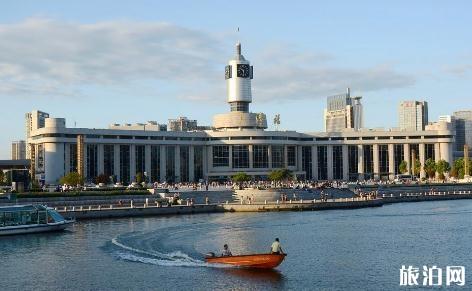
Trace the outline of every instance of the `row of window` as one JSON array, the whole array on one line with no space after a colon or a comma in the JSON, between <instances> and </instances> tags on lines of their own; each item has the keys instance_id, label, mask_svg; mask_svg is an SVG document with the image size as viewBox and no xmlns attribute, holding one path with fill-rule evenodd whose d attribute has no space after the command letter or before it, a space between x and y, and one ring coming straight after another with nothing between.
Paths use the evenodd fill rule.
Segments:
<instances>
[{"instance_id":1,"label":"row of window","mask_svg":"<svg viewBox=\"0 0 472 291\"><path fill-rule=\"evenodd\" d=\"M165 181L172 182L178 180L182 182L188 182L190 177L190 146L180 146L180 173L175 173L175 155L176 151L175 146L166 146L152 145L150 148L150 173L146 172L146 147L143 145L135 145L135 161L134 165L136 174L146 175L148 182L161 181L161 147L163 147L166 164L165 169ZM120 145L117 154L119 159L115 159L115 149L114 145L104 145L103 156L103 172L99 173L98 144L86 144L86 162L85 175L88 181L91 181L100 174L104 174L108 177L113 177L114 182L121 181L119 182L128 183L137 177L130 177L131 165L131 147L128 145ZM203 178L203 153L204 151L203 146L194 146L193 174L196 181ZM69 144L69 171L77 171L77 144ZM118 163L117 171L115 171L115 163Z\"/></svg>"},{"instance_id":2,"label":"row of window","mask_svg":"<svg viewBox=\"0 0 472 291\"><path fill-rule=\"evenodd\" d=\"M270 147L267 145L252 145L252 168L269 168L269 150L271 150L271 168L282 168L286 165L290 167L292 166L296 166L297 155L296 146L280 146L274 145ZM248 145L235 145L231 146L225 145L212 146L212 161L213 167L230 167L230 147L231 149L231 164L232 168L251 168L250 157L251 156Z\"/></svg>"}]
</instances>

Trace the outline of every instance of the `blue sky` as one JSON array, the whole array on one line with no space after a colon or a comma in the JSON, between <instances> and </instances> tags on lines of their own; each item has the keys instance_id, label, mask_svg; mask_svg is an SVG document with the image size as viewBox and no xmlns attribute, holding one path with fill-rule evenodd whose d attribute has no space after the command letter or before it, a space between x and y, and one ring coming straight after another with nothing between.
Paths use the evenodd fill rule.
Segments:
<instances>
[{"instance_id":1,"label":"blue sky","mask_svg":"<svg viewBox=\"0 0 472 291\"><path fill-rule=\"evenodd\" d=\"M68 126L100 128L112 123L139 122L154 120L164 123L170 118L185 116L198 120L200 124L212 124L212 115L227 111L224 71L225 62L233 55L235 41L241 40L244 55L255 67L252 112L266 112L270 121L276 113L281 113L282 129L305 131L321 131L325 96L343 92L349 85L353 94L363 96L365 123L367 127L394 127L397 123L397 107L400 100L415 99L429 101L430 119L462 109L472 109L470 87L472 72L472 1L304 1L240 1L234 2L208 1L22 1L3 1L0 5L0 99L2 117L0 121L0 159L9 158L10 141L24 138L24 113L37 108L58 117L66 117Z\"/></svg>"}]
</instances>

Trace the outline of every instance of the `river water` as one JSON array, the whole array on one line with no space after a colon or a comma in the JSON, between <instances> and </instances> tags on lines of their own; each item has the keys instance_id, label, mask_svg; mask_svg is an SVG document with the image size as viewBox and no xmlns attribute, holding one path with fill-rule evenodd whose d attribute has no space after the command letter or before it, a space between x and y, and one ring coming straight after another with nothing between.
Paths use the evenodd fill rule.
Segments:
<instances>
[{"instance_id":1,"label":"river water","mask_svg":"<svg viewBox=\"0 0 472 291\"><path fill-rule=\"evenodd\" d=\"M0 290L211 290L215 289L252 290L284 289L297 290L394 290L405 288L399 286L401 265L420 267L435 265L442 268L453 265L466 266L466 285L463 290L472 289L472 257L470 249L472 245L472 200L459 200L386 205L378 208L308 212L252 213L228 213L81 221L66 232L8 237L0 238ZM276 270L263 272L207 265L202 259L202 254L220 249L224 243L229 244L233 254L266 252L275 237L279 237L284 249L288 254L286 259Z\"/></svg>"}]
</instances>

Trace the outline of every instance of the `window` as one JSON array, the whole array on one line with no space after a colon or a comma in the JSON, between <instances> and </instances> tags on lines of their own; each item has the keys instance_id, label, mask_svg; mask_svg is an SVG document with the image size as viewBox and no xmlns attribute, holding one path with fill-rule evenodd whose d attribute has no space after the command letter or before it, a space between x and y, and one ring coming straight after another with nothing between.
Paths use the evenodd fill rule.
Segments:
<instances>
[{"instance_id":1,"label":"window","mask_svg":"<svg viewBox=\"0 0 472 291\"><path fill-rule=\"evenodd\" d=\"M175 182L175 146L167 146L165 147L166 163L166 181L171 183Z\"/></svg>"},{"instance_id":2,"label":"window","mask_svg":"<svg viewBox=\"0 0 472 291\"><path fill-rule=\"evenodd\" d=\"M351 145L349 146L348 147L348 163L349 179L350 181L354 181L358 180L358 147L355 145Z\"/></svg>"},{"instance_id":3,"label":"window","mask_svg":"<svg viewBox=\"0 0 472 291\"><path fill-rule=\"evenodd\" d=\"M194 175L195 181L199 181L199 180L204 178L203 173L203 160L204 154L203 156L204 151L204 147L202 146L195 146L194 149Z\"/></svg>"},{"instance_id":4,"label":"window","mask_svg":"<svg viewBox=\"0 0 472 291\"><path fill-rule=\"evenodd\" d=\"M296 146L288 146L287 149L287 163L289 167L292 166L296 166L297 154L296 150Z\"/></svg>"},{"instance_id":5,"label":"window","mask_svg":"<svg viewBox=\"0 0 472 291\"><path fill-rule=\"evenodd\" d=\"M104 174L108 177L112 176L114 173L114 145L104 145Z\"/></svg>"},{"instance_id":6,"label":"window","mask_svg":"<svg viewBox=\"0 0 472 291\"><path fill-rule=\"evenodd\" d=\"M120 176L121 180L124 184L128 184L130 181L130 146L128 145L120 145Z\"/></svg>"},{"instance_id":7,"label":"window","mask_svg":"<svg viewBox=\"0 0 472 291\"><path fill-rule=\"evenodd\" d=\"M303 146L302 149L302 170L305 171L306 175L307 176L305 176L307 180L311 180L312 178L312 147L310 146Z\"/></svg>"},{"instance_id":8,"label":"window","mask_svg":"<svg viewBox=\"0 0 472 291\"><path fill-rule=\"evenodd\" d=\"M213 146L213 167L229 167L229 146L225 145L220 145L222 146Z\"/></svg>"},{"instance_id":9,"label":"window","mask_svg":"<svg viewBox=\"0 0 472 291\"><path fill-rule=\"evenodd\" d=\"M88 181L93 181L94 178L98 176L98 148L97 144L88 144L86 145L87 157L86 155L87 162L86 167L87 165L87 171L86 176Z\"/></svg>"},{"instance_id":10,"label":"window","mask_svg":"<svg viewBox=\"0 0 472 291\"><path fill-rule=\"evenodd\" d=\"M266 145L254 145L253 148L253 167L256 168L268 168L268 146Z\"/></svg>"},{"instance_id":11,"label":"window","mask_svg":"<svg viewBox=\"0 0 472 291\"><path fill-rule=\"evenodd\" d=\"M155 145L151 146L151 172L150 174L151 182L155 182L160 180L160 146L153 146Z\"/></svg>"},{"instance_id":12,"label":"window","mask_svg":"<svg viewBox=\"0 0 472 291\"><path fill-rule=\"evenodd\" d=\"M318 167L318 179L321 180L326 180L327 178L327 146L319 146L317 147Z\"/></svg>"},{"instance_id":13,"label":"window","mask_svg":"<svg viewBox=\"0 0 472 291\"><path fill-rule=\"evenodd\" d=\"M333 178L337 180L343 179L343 163L342 150L342 146L334 146L332 147L333 153Z\"/></svg>"},{"instance_id":14,"label":"window","mask_svg":"<svg viewBox=\"0 0 472 291\"><path fill-rule=\"evenodd\" d=\"M142 176L143 177L144 177L145 167L145 146L143 145L136 145L135 148L135 160L136 174L140 173ZM151 173L147 173L148 175Z\"/></svg>"},{"instance_id":15,"label":"window","mask_svg":"<svg viewBox=\"0 0 472 291\"><path fill-rule=\"evenodd\" d=\"M249 147L246 145L233 145L232 148L232 160L233 168L249 168Z\"/></svg>"},{"instance_id":16,"label":"window","mask_svg":"<svg viewBox=\"0 0 472 291\"><path fill-rule=\"evenodd\" d=\"M271 149L272 159L272 168L284 168L285 166L285 151L284 146L279 146L273 145Z\"/></svg>"},{"instance_id":17,"label":"window","mask_svg":"<svg viewBox=\"0 0 472 291\"><path fill-rule=\"evenodd\" d=\"M180 146L180 181L183 182L189 182L189 146Z\"/></svg>"}]
</instances>

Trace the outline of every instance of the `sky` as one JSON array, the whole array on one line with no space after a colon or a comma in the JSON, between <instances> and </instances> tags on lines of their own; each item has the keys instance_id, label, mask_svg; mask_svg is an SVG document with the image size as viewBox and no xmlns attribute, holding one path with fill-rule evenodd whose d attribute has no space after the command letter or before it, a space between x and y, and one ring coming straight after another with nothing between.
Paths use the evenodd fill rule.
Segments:
<instances>
[{"instance_id":1,"label":"sky","mask_svg":"<svg viewBox=\"0 0 472 291\"><path fill-rule=\"evenodd\" d=\"M429 102L429 119L433 120L458 110L472 109L470 88L472 77L472 1L282 1L146 1L142 0L124 1L38 1L4 0L0 5L0 159L9 159L11 141L25 138L24 113L37 109L50 113L54 117L64 117L68 127L106 128L110 123L133 123L151 120L166 124L168 119L183 116L197 120L202 125L210 125L214 114L227 112L224 66L234 56L236 41L242 42L242 53L254 67L252 112L265 112L270 123L276 113L281 115L281 129L308 132L323 131L323 110L326 104L326 96L342 93L350 86L352 95L363 96L365 126L371 128L398 126L397 109L401 100L424 100Z\"/></svg>"}]
</instances>

